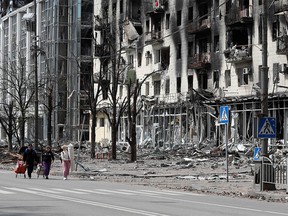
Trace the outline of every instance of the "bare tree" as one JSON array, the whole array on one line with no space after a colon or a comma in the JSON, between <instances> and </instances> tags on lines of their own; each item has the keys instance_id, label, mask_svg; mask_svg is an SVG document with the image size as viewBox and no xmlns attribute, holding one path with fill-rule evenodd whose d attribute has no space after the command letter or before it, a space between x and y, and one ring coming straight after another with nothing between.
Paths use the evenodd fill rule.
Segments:
<instances>
[{"instance_id":1,"label":"bare tree","mask_svg":"<svg viewBox=\"0 0 288 216\"><path fill-rule=\"evenodd\" d=\"M7 104L2 104L1 107L0 119L0 123L3 129L7 135L8 141L8 152L12 151L13 143L13 135L18 132L16 131L19 129L17 123L17 112L15 111L15 107L13 101L11 101Z\"/></svg>"},{"instance_id":2,"label":"bare tree","mask_svg":"<svg viewBox=\"0 0 288 216\"><path fill-rule=\"evenodd\" d=\"M17 124L19 125L20 135L20 146L24 146L25 132L25 124L27 120L30 106L34 95L35 89L33 81L33 71L27 70L26 65L26 58L19 53L16 60L8 60L4 62L2 70L1 87L1 91L8 101L12 101L15 106L15 110L17 114L18 119Z\"/></svg>"},{"instance_id":3,"label":"bare tree","mask_svg":"<svg viewBox=\"0 0 288 216\"><path fill-rule=\"evenodd\" d=\"M144 77L140 82L137 78L137 80L128 80L127 89L127 94L128 94L127 98L128 104L127 109L127 113L129 125L129 136L131 137L126 137L131 148L131 159L130 157L131 162L135 162L137 159L137 155L136 126L136 119L143 107L143 103L140 96L141 96L141 88L145 81L151 76L155 73L154 71Z\"/></svg>"}]
</instances>

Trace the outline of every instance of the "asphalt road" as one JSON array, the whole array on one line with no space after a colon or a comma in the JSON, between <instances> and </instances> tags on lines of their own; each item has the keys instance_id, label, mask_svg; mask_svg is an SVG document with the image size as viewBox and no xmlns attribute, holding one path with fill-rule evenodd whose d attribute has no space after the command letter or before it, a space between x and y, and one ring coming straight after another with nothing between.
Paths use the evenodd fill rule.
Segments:
<instances>
[{"instance_id":1,"label":"asphalt road","mask_svg":"<svg viewBox=\"0 0 288 216\"><path fill-rule=\"evenodd\" d=\"M37 180L35 172L31 179L24 179L23 175L19 175L16 179L14 171L0 170L0 215L7 216L46 216L50 215L61 216L77 216L81 215L90 216L134 216L138 215L155 216L189 216L193 215L202 216L229 216L261 216L288 215L288 205L284 203L269 203L261 201L237 198L204 195L185 192L162 190L149 187L96 181L92 180L69 179L64 181L61 176L52 176L47 180L41 177Z\"/></svg>"}]
</instances>

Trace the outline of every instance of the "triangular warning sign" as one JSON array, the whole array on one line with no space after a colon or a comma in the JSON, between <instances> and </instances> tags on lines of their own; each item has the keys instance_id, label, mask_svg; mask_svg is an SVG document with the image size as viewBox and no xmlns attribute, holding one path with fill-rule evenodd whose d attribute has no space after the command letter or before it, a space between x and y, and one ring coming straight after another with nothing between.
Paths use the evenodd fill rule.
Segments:
<instances>
[{"instance_id":1,"label":"triangular warning sign","mask_svg":"<svg viewBox=\"0 0 288 216\"><path fill-rule=\"evenodd\" d=\"M260 131L259 130L259 134L264 134L268 135L271 134L275 134L275 133L268 119L266 119Z\"/></svg>"},{"instance_id":2,"label":"triangular warning sign","mask_svg":"<svg viewBox=\"0 0 288 216\"><path fill-rule=\"evenodd\" d=\"M228 117L225 109L224 108L221 116L221 120L226 121L228 120Z\"/></svg>"}]
</instances>

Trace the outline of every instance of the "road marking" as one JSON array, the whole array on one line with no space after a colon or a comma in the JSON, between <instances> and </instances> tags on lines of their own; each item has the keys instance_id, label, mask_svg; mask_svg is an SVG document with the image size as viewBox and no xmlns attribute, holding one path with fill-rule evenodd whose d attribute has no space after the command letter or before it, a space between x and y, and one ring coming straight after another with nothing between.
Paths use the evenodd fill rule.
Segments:
<instances>
[{"instance_id":1,"label":"road marking","mask_svg":"<svg viewBox=\"0 0 288 216\"><path fill-rule=\"evenodd\" d=\"M60 194L62 193L58 191L54 191L46 189L34 188L29 188L29 189L38 191L43 192L56 194Z\"/></svg>"},{"instance_id":2,"label":"road marking","mask_svg":"<svg viewBox=\"0 0 288 216\"><path fill-rule=\"evenodd\" d=\"M96 191L101 191L106 192L120 194L129 195L133 195L135 194L131 193L133 191L125 191L127 192L113 190L101 189L93 189Z\"/></svg>"},{"instance_id":3,"label":"road marking","mask_svg":"<svg viewBox=\"0 0 288 216\"><path fill-rule=\"evenodd\" d=\"M155 194L159 194L163 195L164 193L164 195L179 196L179 194L172 193L168 191L167 192L157 191L143 190L139 190L141 191L150 193Z\"/></svg>"},{"instance_id":4,"label":"road marking","mask_svg":"<svg viewBox=\"0 0 288 216\"><path fill-rule=\"evenodd\" d=\"M109 193L102 192L98 191L91 190L81 189L73 189L75 190L89 193L93 193L97 194L108 195Z\"/></svg>"},{"instance_id":5,"label":"road marking","mask_svg":"<svg viewBox=\"0 0 288 216\"><path fill-rule=\"evenodd\" d=\"M56 188L52 188L53 190L65 192L77 194L88 194L83 192L77 191L75 191L66 189Z\"/></svg>"},{"instance_id":6,"label":"road marking","mask_svg":"<svg viewBox=\"0 0 288 216\"><path fill-rule=\"evenodd\" d=\"M11 194L15 194L15 193L10 191L0 190L0 194L5 194L6 195Z\"/></svg>"}]
</instances>

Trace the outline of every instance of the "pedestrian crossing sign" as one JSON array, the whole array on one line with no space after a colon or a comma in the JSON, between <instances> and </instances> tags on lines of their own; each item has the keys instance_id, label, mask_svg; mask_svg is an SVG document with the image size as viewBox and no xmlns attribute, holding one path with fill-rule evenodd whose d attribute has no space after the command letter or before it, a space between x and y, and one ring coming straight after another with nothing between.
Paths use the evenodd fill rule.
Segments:
<instances>
[{"instance_id":1,"label":"pedestrian crossing sign","mask_svg":"<svg viewBox=\"0 0 288 216\"><path fill-rule=\"evenodd\" d=\"M276 118L270 117L259 118L258 129L258 138L276 138Z\"/></svg>"},{"instance_id":2,"label":"pedestrian crossing sign","mask_svg":"<svg viewBox=\"0 0 288 216\"><path fill-rule=\"evenodd\" d=\"M228 124L229 122L229 107L227 106L220 106L220 124Z\"/></svg>"}]
</instances>

